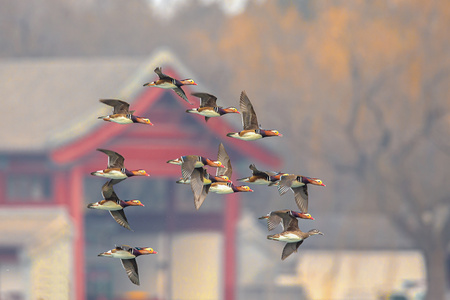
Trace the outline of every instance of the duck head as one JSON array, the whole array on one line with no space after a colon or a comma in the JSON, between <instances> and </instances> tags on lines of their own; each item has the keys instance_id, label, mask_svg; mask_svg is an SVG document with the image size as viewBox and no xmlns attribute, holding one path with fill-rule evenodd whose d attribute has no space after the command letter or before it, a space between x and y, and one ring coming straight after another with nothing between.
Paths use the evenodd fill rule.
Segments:
<instances>
[{"instance_id":1,"label":"duck head","mask_svg":"<svg viewBox=\"0 0 450 300\"><path fill-rule=\"evenodd\" d=\"M323 186L327 186L318 178L310 178L308 177L309 184L310 183L316 185Z\"/></svg>"},{"instance_id":2,"label":"duck head","mask_svg":"<svg viewBox=\"0 0 450 300\"><path fill-rule=\"evenodd\" d=\"M135 200L131 200L124 202L128 205L126 206L144 206L144 204L142 204L140 200L134 199Z\"/></svg>"},{"instance_id":3,"label":"duck head","mask_svg":"<svg viewBox=\"0 0 450 300\"><path fill-rule=\"evenodd\" d=\"M229 178L228 176L224 175L215 176L217 177L215 178L219 181L227 182L231 183L232 182Z\"/></svg>"},{"instance_id":4,"label":"duck head","mask_svg":"<svg viewBox=\"0 0 450 300\"><path fill-rule=\"evenodd\" d=\"M276 130L260 130L263 131L265 136L278 136L282 137L283 135Z\"/></svg>"},{"instance_id":5,"label":"duck head","mask_svg":"<svg viewBox=\"0 0 450 300\"><path fill-rule=\"evenodd\" d=\"M207 164L212 167L216 167L225 168L225 166L219 161L214 161L207 159Z\"/></svg>"},{"instance_id":6,"label":"duck head","mask_svg":"<svg viewBox=\"0 0 450 300\"><path fill-rule=\"evenodd\" d=\"M137 170L131 171L132 172L134 176L150 176L145 170L141 169Z\"/></svg>"},{"instance_id":7,"label":"duck head","mask_svg":"<svg viewBox=\"0 0 450 300\"><path fill-rule=\"evenodd\" d=\"M156 254L158 253L151 248L149 247L135 247L135 248L141 255L152 254Z\"/></svg>"},{"instance_id":8,"label":"duck head","mask_svg":"<svg viewBox=\"0 0 450 300\"><path fill-rule=\"evenodd\" d=\"M314 220L314 218L308 213L303 213L294 211L290 211L290 215L297 218L308 219Z\"/></svg>"},{"instance_id":9,"label":"duck head","mask_svg":"<svg viewBox=\"0 0 450 300\"><path fill-rule=\"evenodd\" d=\"M236 186L235 189L240 192L253 192L253 190L248 186L243 185L241 186Z\"/></svg>"},{"instance_id":10,"label":"duck head","mask_svg":"<svg viewBox=\"0 0 450 300\"><path fill-rule=\"evenodd\" d=\"M236 108L232 107L227 107L229 108L224 108L223 111L225 111L227 113L235 113L240 114L240 113Z\"/></svg>"},{"instance_id":11,"label":"duck head","mask_svg":"<svg viewBox=\"0 0 450 300\"><path fill-rule=\"evenodd\" d=\"M151 122L148 118L136 117L136 121L139 123L145 124L153 126L153 122L152 124Z\"/></svg>"},{"instance_id":12,"label":"duck head","mask_svg":"<svg viewBox=\"0 0 450 300\"><path fill-rule=\"evenodd\" d=\"M197 83L195 83L193 79L183 79L185 80L180 80L180 82L184 85L197 85Z\"/></svg>"},{"instance_id":13,"label":"duck head","mask_svg":"<svg viewBox=\"0 0 450 300\"><path fill-rule=\"evenodd\" d=\"M308 233L311 237L311 235L315 235L319 234L320 235L324 235L323 233L316 229L313 229L308 232Z\"/></svg>"}]
</instances>

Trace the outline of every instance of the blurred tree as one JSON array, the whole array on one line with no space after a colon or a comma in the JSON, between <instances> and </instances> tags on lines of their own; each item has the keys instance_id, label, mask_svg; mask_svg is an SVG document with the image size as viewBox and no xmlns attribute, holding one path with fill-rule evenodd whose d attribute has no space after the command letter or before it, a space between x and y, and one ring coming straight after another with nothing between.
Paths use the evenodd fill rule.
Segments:
<instances>
[{"instance_id":1,"label":"blurred tree","mask_svg":"<svg viewBox=\"0 0 450 300\"><path fill-rule=\"evenodd\" d=\"M339 177L349 175L360 188L359 199L352 202L347 199L336 199L336 207L343 213L353 210L361 212L378 211L384 215L423 252L427 270L428 290L427 299L444 299L448 280L445 259L450 240L450 186L445 183L450 171L450 102L447 97L450 92L450 42L444 28L450 28L450 3L439 1L380 1L343 3L335 1L313 4L314 17L303 19L294 6L282 7L271 1L259 6L251 6L245 14L228 19L217 42L204 30L190 37L198 43L206 44L205 51L193 55L193 59L203 59L211 53L218 53L231 79L228 84L222 84L222 94L228 90L237 95L239 90L245 88L255 104L268 109L258 111L258 117L284 133L290 140L280 152L288 156L301 152L306 159L298 158L290 162L291 168L320 170L336 186ZM319 163L324 160L334 163L335 173ZM281 115L287 118L270 118Z\"/></svg>"},{"instance_id":2,"label":"blurred tree","mask_svg":"<svg viewBox=\"0 0 450 300\"><path fill-rule=\"evenodd\" d=\"M448 33L450 26L450 2L435 0L316 1L251 3L244 14L226 18L216 6L185 5L183 13L170 20L160 20L143 1L73 1L39 0L32 3L8 0L2 0L0 14L0 56L146 55L159 46L170 46L190 68L200 73L203 81L224 105L236 105L241 90L246 90L257 110L259 120L265 126L278 129L287 137L276 142L277 148L289 163L289 172L302 172L306 175L321 176L332 189L325 189L319 210L342 214L376 212L386 215L424 254L428 278L428 299L443 299L449 277L445 268L445 258L450 241L450 185L446 184L450 168L450 83L450 41Z\"/></svg>"}]
</instances>

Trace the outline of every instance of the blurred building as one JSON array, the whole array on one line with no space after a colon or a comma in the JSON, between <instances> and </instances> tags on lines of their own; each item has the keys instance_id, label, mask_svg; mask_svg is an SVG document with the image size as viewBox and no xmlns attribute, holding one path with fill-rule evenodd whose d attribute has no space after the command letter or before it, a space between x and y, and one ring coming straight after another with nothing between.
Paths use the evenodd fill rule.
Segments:
<instances>
[{"instance_id":1,"label":"blurred building","mask_svg":"<svg viewBox=\"0 0 450 300\"><path fill-rule=\"evenodd\" d=\"M233 180L249 175L248 163L255 163L261 169L280 170L281 162L271 140L251 143L226 138L225 134L240 128L241 121L239 115L229 115L204 122L204 117L183 113L189 105L170 90L142 87L143 83L156 79L153 69L162 65L164 72L179 78L190 77L200 81L196 91L213 92L202 86L201 77L189 70L169 52L161 51L147 59L139 58L38 59L1 62L0 77L5 78L1 88L8 98L4 103L3 123L8 124L0 133L3 143L0 149L0 223L0 299L272 299L276 298L321 299L374 299L394 293L423 295L425 274L423 257L383 214L355 213L351 218L335 212L314 211L315 222L301 222L301 230L317 228L325 233L325 237L313 237L302 245L298 253L281 262L282 243L268 241L266 225L256 218L271 210L295 208L292 193L280 197L275 188L256 187L253 194L209 195L199 212L194 209L191 187L173 183L180 175L179 167L167 164L167 160L187 154L197 154L215 158L220 141L224 143L233 164ZM111 149L122 154L129 169L144 168L151 174L150 178L131 178L113 187L121 199L140 199L146 207L127 208L126 214L134 233L117 225L107 212L87 209L85 204L101 200L101 187L106 180L91 176L90 172L106 167L107 157L96 148ZM137 258L142 286L135 286L128 279L119 261L97 257L98 253L111 249L117 244L153 247L160 254ZM128 126L105 122L96 118L111 112L111 108L97 102L98 98L118 98L128 101L137 114L151 119L155 127L138 124ZM238 98L218 100L222 106L237 106ZM329 205L333 200L314 196L314 200ZM341 187L337 186L332 189L340 194ZM278 145L294 141L283 139ZM192 90L184 88L188 96Z\"/></svg>"},{"instance_id":2,"label":"blurred building","mask_svg":"<svg viewBox=\"0 0 450 300\"><path fill-rule=\"evenodd\" d=\"M235 179L247 174L249 161L271 168L278 168L281 162L275 154L256 143L249 143L227 138L225 133L233 131L241 125L239 115L213 119L206 124L203 117L184 113L191 106L170 90L142 87L143 83L154 80L153 68L163 66L164 72L178 78L192 75L173 55L164 51L139 64L122 60L117 66L113 61L83 61L74 65L61 61L36 61L20 64L33 79L37 91L32 99L23 99L20 92L15 91L16 98L9 108L21 116L19 121L11 120L15 130L2 133L3 139L10 142L2 148L0 182L3 193L1 198L4 225L1 236L0 258L12 270L8 279L16 284L8 284L11 299L117 299L118 295L128 299L234 299L237 279L236 230L241 195L209 195L199 212L194 209L191 187L174 183L180 176L180 168L165 161L191 153L216 158L219 143L223 142L233 164ZM141 199L146 208L127 208L126 213L134 233L122 228L104 211L88 210L85 204L101 200L101 187L106 180L91 176L90 172L104 168L108 158L95 148L105 148L120 152L125 158L125 166L130 169L146 168L151 177L129 179L115 186L116 192L121 199ZM137 258L142 285L138 287L130 283L119 261L99 258L97 254L121 244L153 247L159 255ZM98 102L97 98L119 98L129 102L136 115L148 117L154 123L154 127L139 124L126 126L97 120L98 116L109 114L112 109ZM88 89L98 84L116 90L92 95ZM9 86L14 89L22 85L21 78L12 77ZM68 93L67 83L73 87L76 98L64 96ZM89 73L89 81L79 73L69 71L82 70ZM73 74L73 78L59 78L58 69L63 74ZM42 82L41 75L46 72L45 80L53 82ZM6 289L0 281L0 289L5 294ZM236 126L229 126L232 117ZM184 88L188 96L191 90ZM31 95L28 89L23 95Z\"/></svg>"}]
</instances>

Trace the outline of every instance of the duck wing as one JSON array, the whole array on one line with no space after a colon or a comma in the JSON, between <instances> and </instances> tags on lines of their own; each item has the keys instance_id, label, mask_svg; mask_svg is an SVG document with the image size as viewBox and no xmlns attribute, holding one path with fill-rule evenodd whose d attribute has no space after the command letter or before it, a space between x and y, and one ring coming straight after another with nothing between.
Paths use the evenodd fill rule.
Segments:
<instances>
[{"instance_id":1,"label":"duck wing","mask_svg":"<svg viewBox=\"0 0 450 300\"><path fill-rule=\"evenodd\" d=\"M195 168L195 165L198 160L198 156L193 155L191 156L185 156L183 159L183 161L181 167L182 176L184 180L186 180L190 178Z\"/></svg>"},{"instance_id":2,"label":"duck wing","mask_svg":"<svg viewBox=\"0 0 450 300\"><path fill-rule=\"evenodd\" d=\"M194 93L190 94L201 99L201 102L200 107L214 107L218 106L216 104L217 97L216 97L213 95L206 93Z\"/></svg>"},{"instance_id":3,"label":"duck wing","mask_svg":"<svg viewBox=\"0 0 450 300\"><path fill-rule=\"evenodd\" d=\"M284 195L291 187L293 182L297 177L296 175L282 175L280 179L277 187L280 194L280 195Z\"/></svg>"},{"instance_id":4,"label":"duck wing","mask_svg":"<svg viewBox=\"0 0 450 300\"><path fill-rule=\"evenodd\" d=\"M204 182L203 178L207 170L202 167L200 168L195 168L192 172L190 177L190 181L191 189L194 195L194 201L197 211L201 205L197 205L197 202L199 198L202 194L203 186L203 182Z\"/></svg>"},{"instance_id":5,"label":"duck wing","mask_svg":"<svg viewBox=\"0 0 450 300\"><path fill-rule=\"evenodd\" d=\"M286 209L287 210L271 211L268 215L260 217L259 219L267 219L268 230L270 231L274 229L281 223L282 228L283 226L283 232L287 228L288 228L291 221L292 221L293 217L289 214L290 210Z\"/></svg>"},{"instance_id":6,"label":"duck wing","mask_svg":"<svg viewBox=\"0 0 450 300\"><path fill-rule=\"evenodd\" d=\"M294 217L290 216L288 217L292 218L290 220L286 219L286 223L282 224L286 227L284 227L284 231L294 231L301 232L301 231L298 226L298 219Z\"/></svg>"},{"instance_id":7,"label":"duck wing","mask_svg":"<svg viewBox=\"0 0 450 300\"><path fill-rule=\"evenodd\" d=\"M129 104L126 102L121 100L115 99L100 99L99 101L114 108L113 113L114 114L127 114L131 113L129 110Z\"/></svg>"},{"instance_id":8,"label":"duck wing","mask_svg":"<svg viewBox=\"0 0 450 300\"><path fill-rule=\"evenodd\" d=\"M202 189L202 191L200 195L196 198L194 198L194 203L197 210L200 208L207 196L211 185L204 185Z\"/></svg>"},{"instance_id":9,"label":"duck wing","mask_svg":"<svg viewBox=\"0 0 450 300\"><path fill-rule=\"evenodd\" d=\"M163 80L164 79L168 79L173 80L173 78L163 73L162 72L160 67L157 67L154 71L159 77L159 78Z\"/></svg>"},{"instance_id":10,"label":"duck wing","mask_svg":"<svg viewBox=\"0 0 450 300\"><path fill-rule=\"evenodd\" d=\"M273 213L277 215L281 218L282 222L283 231L288 230L293 230L293 229L297 230L298 228L298 219L290 215L290 210L283 210L281 211L276 211Z\"/></svg>"},{"instance_id":11,"label":"duck wing","mask_svg":"<svg viewBox=\"0 0 450 300\"><path fill-rule=\"evenodd\" d=\"M240 110L242 115L243 129L246 130L255 130L259 129L259 125L257 119L256 114L252 105L248 97L245 92L244 90L241 94L240 99Z\"/></svg>"},{"instance_id":12,"label":"duck wing","mask_svg":"<svg viewBox=\"0 0 450 300\"><path fill-rule=\"evenodd\" d=\"M303 186L292 188L293 192L294 190L294 195L297 206L299 207L302 213L307 213L308 211L308 189L306 184Z\"/></svg>"},{"instance_id":13,"label":"duck wing","mask_svg":"<svg viewBox=\"0 0 450 300\"><path fill-rule=\"evenodd\" d=\"M268 181L269 180L269 176L268 172L258 170L254 164L251 164L249 167L252 171L253 176L264 177L266 177Z\"/></svg>"},{"instance_id":14,"label":"duck wing","mask_svg":"<svg viewBox=\"0 0 450 300\"><path fill-rule=\"evenodd\" d=\"M220 176L224 175L231 179L232 173L232 167L230 159L224 147L223 143L220 143L218 151L218 155L217 160L221 162L225 167L226 168L217 168L216 172L216 176Z\"/></svg>"},{"instance_id":15,"label":"duck wing","mask_svg":"<svg viewBox=\"0 0 450 300\"><path fill-rule=\"evenodd\" d=\"M122 169L124 166L124 157L116 152L110 150L104 149L98 149L96 150L104 153L108 155L108 168L118 168Z\"/></svg>"},{"instance_id":16,"label":"duck wing","mask_svg":"<svg viewBox=\"0 0 450 300\"><path fill-rule=\"evenodd\" d=\"M173 88L173 89L177 95L184 99L184 100L190 104L192 104L187 98L187 97L184 91L179 87L177 87Z\"/></svg>"},{"instance_id":17,"label":"duck wing","mask_svg":"<svg viewBox=\"0 0 450 300\"><path fill-rule=\"evenodd\" d=\"M131 280L131 282L137 285L140 285L139 280L138 268L135 257L131 259L121 259L121 262L124 269L125 269L129 279Z\"/></svg>"},{"instance_id":18,"label":"duck wing","mask_svg":"<svg viewBox=\"0 0 450 300\"><path fill-rule=\"evenodd\" d=\"M127 229L131 231L133 231L132 230L129 225L123 209L115 211L109 211L111 215L118 224Z\"/></svg>"},{"instance_id":19,"label":"duck wing","mask_svg":"<svg viewBox=\"0 0 450 300\"><path fill-rule=\"evenodd\" d=\"M113 186L114 185L124 180L125 180L125 178L123 179L112 179L106 182L102 187L102 195L105 200L111 200L116 202L117 203L121 202L120 201L120 200L114 191Z\"/></svg>"},{"instance_id":20,"label":"duck wing","mask_svg":"<svg viewBox=\"0 0 450 300\"><path fill-rule=\"evenodd\" d=\"M281 259L284 260L293 253L296 252L297 252L298 247L303 243L303 240L300 241L296 243L286 243L285 247L283 248L282 255Z\"/></svg>"},{"instance_id":21,"label":"duck wing","mask_svg":"<svg viewBox=\"0 0 450 300\"><path fill-rule=\"evenodd\" d=\"M131 253L132 252L134 248L128 245L119 245L121 246L116 246L116 248L114 249L118 250L122 250L127 251Z\"/></svg>"}]
</instances>

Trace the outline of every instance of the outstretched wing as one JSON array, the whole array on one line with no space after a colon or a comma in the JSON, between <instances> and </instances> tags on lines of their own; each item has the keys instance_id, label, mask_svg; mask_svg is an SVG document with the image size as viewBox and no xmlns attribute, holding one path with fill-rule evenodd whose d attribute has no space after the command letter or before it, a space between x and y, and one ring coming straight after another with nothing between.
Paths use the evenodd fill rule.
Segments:
<instances>
[{"instance_id":1,"label":"outstretched wing","mask_svg":"<svg viewBox=\"0 0 450 300\"><path fill-rule=\"evenodd\" d=\"M181 166L182 178L185 180L189 179L189 178L192 174L195 168L195 165L198 159L198 157L196 156L185 156L183 159L182 165Z\"/></svg>"},{"instance_id":2,"label":"outstretched wing","mask_svg":"<svg viewBox=\"0 0 450 300\"><path fill-rule=\"evenodd\" d=\"M137 284L135 285L140 285L139 280L138 267L135 258L131 258L133 259L121 259L121 262L124 269L125 269L128 276L132 283Z\"/></svg>"},{"instance_id":3,"label":"outstretched wing","mask_svg":"<svg viewBox=\"0 0 450 300\"><path fill-rule=\"evenodd\" d=\"M201 196L203 188L203 182L204 182L203 178L206 171L207 170L202 167L198 168L194 168L194 169L191 174L190 179L191 190L192 190L194 197L194 202L196 205L197 210L200 206L199 205L197 209L197 205L196 203L198 198Z\"/></svg>"},{"instance_id":4,"label":"outstretched wing","mask_svg":"<svg viewBox=\"0 0 450 300\"><path fill-rule=\"evenodd\" d=\"M128 114L130 113L129 108L129 104L126 102L121 100L115 99L100 99L99 101L114 108L113 113L114 114Z\"/></svg>"},{"instance_id":5,"label":"outstretched wing","mask_svg":"<svg viewBox=\"0 0 450 300\"><path fill-rule=\"evenodd\" d=\"M242 115L243 129L246 130L255 130L259 129L259 125L257 119L256 114L252 105L250 101L245 92L244 90L241 94L240 99L240 110Z\"/></svg>"},{"instance_id":6,"label":"outstretched wing","mask_svg":"<svg viewBox=\"0 0 450 300\"><path fill-rule=\"evenodd\" d=\"M281 195L285 194L291 187L293 182L296 178L298 176L294 175L282 175L278 183L278 190L280 194Z\"/></svg>"},{"instance_id":7,"label":"outstretched wing","mask_svg":"<svg viewBox=\"0 0 450 300\"><path fill-rule=\"evenodd\" d=\"M124 166L124 157L116 152L110 150L102 149L96 149L108 155L108 168L123 168Z\"/></svg>"},{"instance_id":8,"label":"outstretched wing","mask_svg":"<svg viewBox=\"0 0 450 300\"><path fill-rule=\"evenodd\" d=\"M268 180L269 180L269 174L267 172L258 170L254 164L251 164L249 167L252 171L253 176L264 177Z\"/></svg>"},{"instance_id":9,"label":"outstretched wing","mask_svg":"<svg viewBox=\"0 0 450 300\"><path fill-rule=\"evenodd\" d=\"M129 225L123 209L115 211L109 211L111 215L118 224L127 229L132 231Z\"/></svg>"},{"instance_id":10,"label":"outstretched wing","mask_svg":"<svg viewBox=\"0 0 450 300\"><path fill-rule=\"evenodd\" d=\"M308 211L308 189L306 184L303 186L292 188L293 192L294 190L294 195L297 206L298 206L302 213L307 213Z\"/></svg>"},{"instance_id":11,"label":"outstretched wing","mask_svg":"<svg viewBox=\"0 0 450 300\"><path fill-rule=\"evenodd\" d=\"M298 247L303 243L303 240L300 241L296 243L286 243L285 247L283 248L282 255L281 259L284 260L294 252L297 252Z\"/></svg>"},{"instance_id":12,"label":"outstretched wing","mask_svg":"<svg viewBox=\"0 0 450 300\"><path fill-rule=\"evenodd\" d=\"M162 72L160 67L157 67L154 71L159 77L161 79L168 79L173 80L173 78L163 73Z\"/></svg>"},{"instance_id":13,"label":"outstretched wing","mask_svg":"<svg viewBox=\"0 0 450 300\"><path fill-rule=\"evenodd\" d=\"M289 213L291 211L287 209L285 210L274 211L270 212L267 216L260 217L260 219L267 219L268 226L268 230L270 231L274 229L281 223L281 225L283 229L284 232L288 229L286 228L291 228L296 225L295 224L294 222L291 227L291 223L293 220L297 221L296 218L292 217Z\"/></svg>"},{"instance_id":14,"label":"outstretched wing","mask_svg":"<svg viewBox=\"0 0 450 300\"><path fill-rule=\"evenodd\" d=\"M187 102L190 104L192 104L187 98L187 96L186 96L184 91L179 87L175 87L177 88L173 88L173 89L177 95L178 95L182 98Z\"/></svg>"},{"instance_id":15,"label":"outstretched wing","mask_svg":"<svg viewBox=\"0 0 450 300\"><path fill-rule=\"evenodd\" d=\"M223 164L225 168L217 168L216 172L216 176L220 176L224 175L231 179L232 173L232 167L231 162L229 156L226 151L223 144L221 143L220 143L218 151L218 156L217 160L221 162Z\"/></svg>"},{"instance_id":16,"label":"outstretched wing","mask_svg":"<svg viewBox=\"0 0 450 300\"><path fill-rule=\"evenodd\" d=\"M102 195L105 200L111 200L117 202L117 203L121 201L120 200L114 191L113 186L114 185L124 180L125 180L125 178L123 179L112 179L106 182L102 187Z\"/></svg>"},{"instance_id":17,"label":"outstretched wing","mask_svg":"<svg viewBox=\"0 0 450 300\"><path fill-rule=\"evenodd\" d=\"M201 99L201 102L200 107L214 107L218 106L216 104L217 97L216 97L213 95L206 93L194 93L190 94Z\"/></svg>"},{"instance_id":18,"label":"outstretched wing","mask_svg":"<svg viewBox=\"0 0 450 300\"><path fill-rule=\"evenodd\" d=\"M202 191L200 195L196 198L194 198L194 203L197 210L200 208L204 201L205 200L210 188L210 185L204 185L202 189Z\"/></svg>"},{"instance_id":19,"label":"outstretched wing","mask_svg":"<svg viewBox=\"0 0 450 300\"><path fill-rule=\"evenodd\" d=\"M301 231L298 226L298 219L294 217L288 216L291 218L289 219L283 220L284 229L283 232L288 231Z\"/></svg>"}]
</instances>

